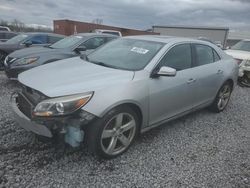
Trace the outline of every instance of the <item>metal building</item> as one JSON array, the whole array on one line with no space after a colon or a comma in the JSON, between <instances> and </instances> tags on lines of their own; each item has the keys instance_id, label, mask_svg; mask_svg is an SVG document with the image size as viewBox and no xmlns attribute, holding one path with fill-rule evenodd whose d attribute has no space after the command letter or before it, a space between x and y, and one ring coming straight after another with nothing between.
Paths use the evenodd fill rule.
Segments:
<instances>
[{"instance_id":1,"label":"metal building","mask_svg":"<svg viewBox=\"0 0 250 188\"><path fill-rule=\"evenodd\" d=\"M174 36L183 37L198 38L200 37L208 39L218 44L220 43L224 47L226 47L226 43L228 35L229 29L230 28L218 27L197 27L179 26L152 26L153 33L154 32L159 33L162 35Z\"/></svg>"},{"instance_id":2,"label":"metal building","mask_svg":"<svg viewBox=\"0 0 250 188\"><path fill-rule=\"evenodd\" d=\"M58 34L69 35L75 34L78 33L82 33L91 32L96 29L113 30L119 31L121 32L123 36L134 35L159 35L159 33L149 32L140 30L125 28L118 27L105 25L92 23L76 21L72 20L66 20L55 20L53 21L54 25L54 32Z\"/></svg>"},{"instance_id":3,"label":"metal building","mask_svg":"<svg viewBox=\"0 0 250 188\"><path fill-rule=\"evenodd\" d=\"M231 47L232 46L241 40L246 39L250 39L250 32L248 31L230 31L229 34L227 41L227 46Z\"/></svg>"}]
</instances>

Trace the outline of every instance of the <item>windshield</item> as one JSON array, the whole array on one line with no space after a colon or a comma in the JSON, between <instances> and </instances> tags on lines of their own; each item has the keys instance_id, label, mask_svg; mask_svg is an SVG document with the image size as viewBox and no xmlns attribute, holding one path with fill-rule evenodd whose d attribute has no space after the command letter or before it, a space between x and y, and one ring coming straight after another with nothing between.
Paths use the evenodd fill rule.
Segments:
<instances>
[{"instance_id":1,"label":"windshield","mask_svg":"<svg viewBox=\"0 0 250 188\"><path fill-rule=\"evenodd\" d=\"M16 44L24 40L24 39L28 38L28 35L23 34L19 34L21 35L18 35L6 41L5 43L10 44Z\"/></svg>"},{"instance_id":2,"label":"windshield","mask_svg":"<svg viewBox=\"0 0 250 188\"><path fill-rule=\"evenodd\" d=\"M230 48L234 50L235 50L250 51L250 41L241 41L235 44L235 45Z\"/></svg>"},{"instance_id":3,"label":"windshield","mask_svg":"<svg viewBox=\"0 0 250 188\"><path fill-rule=\"evenodd\" d=\"M92 53L88 56L88 60L91 62L105 66L119 69L130 70L140 70L144 68L157 53L162 47L164 43L148 41L133 39L128 39L122 38L124 39L118 39L110 42L105 45Z\"/></svg>"},{"instance_id":4,"label":"windshield","mask_svg":"<svg viewBox=\"0 0 250 188\"><path fill-rule=\"evenodd\" d=\"M49 47L60 49L65 48L69 48L78 44L84 37L80 36L70 36L65 38L61 40L60 40Z\"/></svg>"}]
</instances>

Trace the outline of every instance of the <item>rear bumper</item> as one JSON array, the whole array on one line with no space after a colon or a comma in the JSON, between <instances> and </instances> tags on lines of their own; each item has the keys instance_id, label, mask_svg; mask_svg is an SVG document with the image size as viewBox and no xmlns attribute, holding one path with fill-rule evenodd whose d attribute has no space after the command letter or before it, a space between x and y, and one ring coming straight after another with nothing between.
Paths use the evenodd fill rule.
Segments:
<instances>
[{"instance_id":1,"label":"rear bumper","mask_svg":"<svg viewBox=\"0 0 250 188\"><path fill-rule=\"evenodd\" d=\"M25 130L30 131L39 135L52 138L52 134L50 130L44 125L39 124L30 120L27 116L20 111L16 102L16 96L14 93L11 98L11 103L12 109L14 113L14 116L16 120L20 127L24 128Z\"/></svg>"}]
</instances>

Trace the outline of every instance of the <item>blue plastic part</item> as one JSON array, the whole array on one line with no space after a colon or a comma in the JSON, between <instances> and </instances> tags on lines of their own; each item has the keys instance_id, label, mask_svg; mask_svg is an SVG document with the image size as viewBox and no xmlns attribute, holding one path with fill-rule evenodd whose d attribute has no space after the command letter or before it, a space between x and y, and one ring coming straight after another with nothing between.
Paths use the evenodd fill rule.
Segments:
<instances>
[{"instance_id":1,"label":"blue plastic part","mask_svg":"<svg viewBox=\"0 0 250 188\"><path fill-rule=\"evenodd\" d=\"M82 131L79 127L69 126L66 129L66 133L64 139L65 137L65 142L72 146L72 147L76 147L80 146L81 142L82 142L84 137L84 134L83 129Z\"/></svg>"}]
</instances>

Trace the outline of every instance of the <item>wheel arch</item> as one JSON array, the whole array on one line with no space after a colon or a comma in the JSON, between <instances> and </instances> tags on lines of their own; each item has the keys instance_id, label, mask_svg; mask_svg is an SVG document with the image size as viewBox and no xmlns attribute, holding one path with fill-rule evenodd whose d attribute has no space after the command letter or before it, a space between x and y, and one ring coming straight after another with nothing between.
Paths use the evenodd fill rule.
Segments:
<instances>
[{"instance_id":1,"label":"wheel arch","mask_svg":"<svg viewBox=\"0 0 250 188\"><path fill-rule=\"evenodd\" d=\"M115 108L123 106L127 106L131 108L137 115L139 120L139 133L140 131L142 126L145 120L145 117L142 109L140 105L137 103L133 101L123 101L123 102L116 104L115 104L111 106L107 109L101 114L101 118L103 116L110 111Z\"/></svg>"},{"instance_id":2,"label":"wheel arch","mask_svg":"<svg viewBox=\"0 0 250 188\"><path fill-rule=\"evenodd\" d=\"M226 80L223 84L227 83L228 82L233 90L234 86L234 82L233 79L230 78Z\"/></svg>"}]
</instances>

